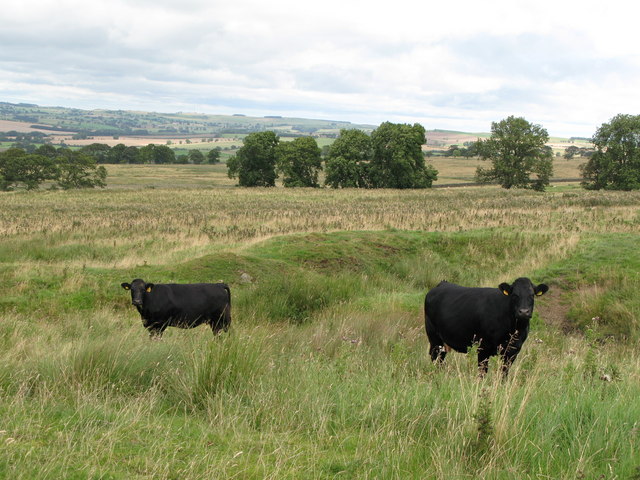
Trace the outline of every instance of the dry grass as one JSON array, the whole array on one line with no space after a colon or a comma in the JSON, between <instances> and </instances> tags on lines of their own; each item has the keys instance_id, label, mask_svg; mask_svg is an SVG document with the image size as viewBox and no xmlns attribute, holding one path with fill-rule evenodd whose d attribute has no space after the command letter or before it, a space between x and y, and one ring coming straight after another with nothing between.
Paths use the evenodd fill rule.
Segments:
<instances>
[{"instance_id":1,"label":"dry grass","mask_svg":"<svg viewBox=\"0 0 640 480\"><path fill-rule=\"evenodd\" d=\"M490 166L490 162L481 160L475 157L470 158L458 157L433 157L426 159L427 163L431 163L439 172L438 179L434 184L435 186L452 184L473 182L477 168L482 167L486 168ZM581 174L579 166L588 160L578 157L568 160L558 156L554 160L554 173L551 180L560 180L573 179L572 183L576 184L580 181L574 180L581 178Z\"/></svg>"},{"instance_id":2,"label":"dry grass","mask_svg":"<svg viewBox=\"0 0 640 480\"><path fill-rule=\"evenodd\" d=\"M555 232L573 243L572 234L586 232L636 232L638 228L638 209L640 193L608 192L535 193L524 191L506 191L496 188L467 188L418 191L363 191L359 190L251 189L230 188L226 189L172 189L58 192L44 192L34 195L7 193L0 196L0 235L4 240L0 254L17 262L28 260L55 262L57 258L81 266L128 266L140 263L167 263L233 246L237 247L275 236L293 233L390 229L451 232L487 228L513 228L524 231Z\"/></svg>"}]
</instances>

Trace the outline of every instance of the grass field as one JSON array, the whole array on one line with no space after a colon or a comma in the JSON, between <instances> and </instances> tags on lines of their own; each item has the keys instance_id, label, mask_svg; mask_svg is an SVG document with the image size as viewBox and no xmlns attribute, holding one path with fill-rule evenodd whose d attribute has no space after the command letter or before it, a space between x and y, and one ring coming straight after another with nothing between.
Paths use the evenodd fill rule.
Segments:
<instances>
[{"instance_id":1,"label":"grass field","mask_svg":"<svg viewBox=\"0 0 640 480\"><path fill-rule=\"evenodd\" d=\"M547 193L468 187L422 191L378 191L233 188L220 166L178 167L110 166L109 188L101 191L19 192L0 194L0 343L0 478L155 479L331 479L335 478L640 479L640 248L640 193L583 191L575 187L552 187ZM522 275L550 285L549 293L537 301L531 335L506 381L492 359L488 377L479 379L473 355L450 355L443 367L430 364L421 308L426 291L443 279L467 285L495 286ZM156 282L226 281L232 288L233 320L231 332L213 339L209 328L168 329L162 341L150 341L121 283L137 277ZM448 179L463 175L442 169Z\"/></svg>"},{"instance_id":2,"label":"grass field","mask_svg":"<svg viewBox=\"0 0 640 480\"><path fill-rule=\"evenodd\" d=\"M237 180L228 178L226 165L222 163L215 165L104 165L108 170L108 185L110 189L133 188L179 187L186 188L202 187L209 188L230 187L237 184ZM438 179L433 186L437 186L461 184L474 182L474 176L478 166L488 166L488 162L484 162L475 158L463 158L433 157L426 160L439 171ZM578 157L573 159L556 158L554 164L554 172L553 181L563 183L554 183L551 188L564 186L566 180L572 180L572 184L578 184L580 176L579 165L586 161ZM321 173L320 177L321 183L324 178Z\"/></svg>"}]
</instances>

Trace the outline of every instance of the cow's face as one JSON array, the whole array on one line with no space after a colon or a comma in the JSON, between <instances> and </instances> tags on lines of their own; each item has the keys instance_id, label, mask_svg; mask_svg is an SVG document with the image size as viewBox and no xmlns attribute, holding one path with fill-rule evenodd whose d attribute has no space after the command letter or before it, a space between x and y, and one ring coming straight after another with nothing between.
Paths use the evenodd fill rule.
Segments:
<instances>
[{"instance_id":1,"label":"cow's face","mask_svg":"<svg viewBox=\"0 0 640 480\"><path fill-rule=\"evenodd\" d=\"M548 286L542 283L535 287L528 278L519 278L512 284L502 283L499 287L503 294L509 296L511 303L511 307L515 318L521 320L529 320L533 314L534 302L534 297L542 295L548 291Z\"/></svg>"},{"instance_id":2,"label":"cow's face","mask_svg":"<svg viewBox=\"0 0 640 480\"><path fill-rule=\"evenodd\" d=\"M132 304L137 307L141 307L143 305L145 293L151 292L155 284L150 283L146 283L141 279L136 279L129 283L121 283L122 288L131 292Z\"/></svg>"}]
</instances>

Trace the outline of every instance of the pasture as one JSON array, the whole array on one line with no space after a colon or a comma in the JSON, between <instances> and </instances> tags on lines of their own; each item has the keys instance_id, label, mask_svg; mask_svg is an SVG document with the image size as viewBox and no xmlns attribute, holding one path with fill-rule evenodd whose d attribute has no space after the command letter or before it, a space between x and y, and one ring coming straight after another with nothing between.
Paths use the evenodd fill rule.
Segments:
<instances>
[{"instance_id":1,"label":"pasture","mask_svg":"<svg viewBox=\"0 0 640 480\"><path fill-rule=\"evenodd\" d=\"M574 187L553 187L546 193L471 187L420 191L379 191L234 188L219 166L181 167L116 166L108 180L111 188L101 191L5 193L0 195L0 359L0 478L155 479L326 479L333 478L640 479L640 263L640 192L586 192ZM493 286L520 276L547 283L551 290L537 301L530 335L507 380L502 380L494 358L485 379L478 378L474 355L450 354L442 367L430 363L422 310L425 292L443 279L466 285ZM190 330L168 328L162 341L150 341L121 283L137 277L156 282L226 282L232 287L232 331L215 338L206 326ZM202 170L221 183L202 181Z\"/></svg>"},{"instance_id":2,"label":"pasture","mask_svg":"<svg viewBox=\"0 0 640 480\"><path fill-rule=\"evenodd\" d=\"M161 165L141 164L119 165L105 165L108 171L107 187L111 189L136 188L208 188L231 187L238 184L237 179L228 179L226 164L221 163L214 165ZM447 157L433 157L425 159L439 171L438 178L433 185L437 187L473 183L476 170L478 166L489 166L489 162L483 162L477 158ZM562 158L556 158L554 164L554 175L551 180L557 182L551 185L550 190L560 190L568 183L574 186L579 182L580 174L579 165L585 162L584 158L577 157L570 160ZM320 182L324 179L323 172L320 172ZM223 157L229 154L225 151Z\"/></svg>"}]
</instances>

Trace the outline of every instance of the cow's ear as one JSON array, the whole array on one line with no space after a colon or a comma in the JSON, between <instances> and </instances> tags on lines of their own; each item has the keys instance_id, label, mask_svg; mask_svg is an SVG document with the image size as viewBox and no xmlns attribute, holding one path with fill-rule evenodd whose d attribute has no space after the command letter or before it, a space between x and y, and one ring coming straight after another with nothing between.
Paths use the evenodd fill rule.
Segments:
<instances>
[{"instance_id":1,"label":"cow's ear","mask_svg":"<svg viewBox=\"0 0 640 480\"><path fill-rule=\"evenodd\" d=\"M126 290L130 290L131 287L129 283L123 282L125 283L121 283L121 287Z\"/></svg>"},{"instance_id":2,"label":"cow's ear","mask_svg":"<svg viewBox=\"0 0 640 480\"><path fill-rule=\"evenodd\" d=\"M146 292L150 293L154 287L154 284L152 283L147 283L146 286Z\"/></svg>"},{"instance_id":3,"label":"cow's ear","mask_svg":"<svg viewBox=\"0 0 640 480\"><path fill-rule=\"evenodd\" d=\"M511 294L512 288L508 283L501 283L498 288L499 288L502 293L507 296Z\"/></svg>"},{"instance_id":4,"label":"cow's ear","mask_svg":"<svg viewBox=\"0 0 640 480\"><path fill-rule=\"evenodd\" d=\"M536 295L539 296L543 295L545 293L549 290L549 287L545 284L539 284L534 290Z\"/></svg>"}]
</instances>

